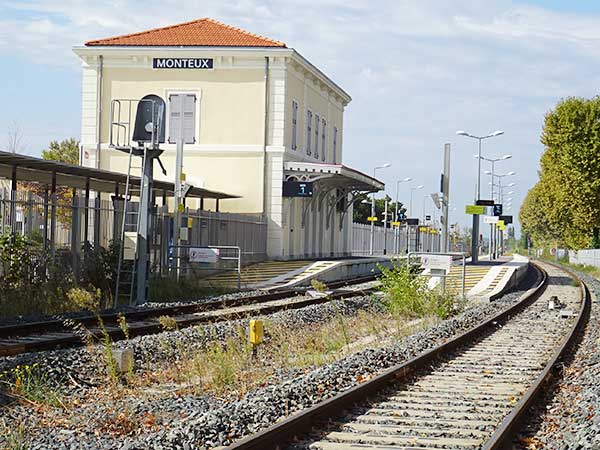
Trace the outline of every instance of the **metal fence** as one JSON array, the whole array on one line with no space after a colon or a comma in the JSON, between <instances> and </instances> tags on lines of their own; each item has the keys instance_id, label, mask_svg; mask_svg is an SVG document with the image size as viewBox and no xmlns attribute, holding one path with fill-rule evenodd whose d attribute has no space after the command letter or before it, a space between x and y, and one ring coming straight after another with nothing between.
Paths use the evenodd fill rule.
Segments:
<instances>
[{"instance_id":1,"label":"metal fence","mask_svg":"<svg viewBox=\"0 0 600 450\"><path fill-rule=\"evenodd\" d=\"M409 252L417 251L430 252L435 252L440 250L440 234L432 234L428 231L420 231L418 226L404 226L396 229L388 228L386 233L384 226L375 226L373 232L373 255L394 254L400 254L404 255ZM353 223L351 243L352 254L358 256L368 256L370 252L371 226L366 224Z\"/></svg>"},{"instance_id":2,"label":"metal fence","mask_svg":"<svg viewBox=\"0 0 600 450\"><path fill-rule=\"evenodd\" d=\"M84 245L107 248L113 241L121 241L120 233L123 216L123 198L110 199L88 198L66 189L60 190L57 194L40 196L28 191L12 191L4 189L0 191L0 233L12 232L24 235L39 243L53 255L57 252L70 252L74 272L82 258ZM242 264L265 260L267 243L267 221L260 215L226 213L186 209L182 215L181 227L184 231L181 244L193 246L240 246ZM150 221L151 237L150 242L151 262L154 270L164 274L169 271L172 261L173 217L165 206L155 208ZM125 231L135 231L136 216L128 213ZM137 212L138 204L133 201L128 203L128 212Z\"/></svg>"},{"instance_id":3,"label":"metal fence","mask_svg":"<svg viewBox=\"0 0 600 450\"><path fill-rule=\"evenodd\" d=\"M576 264L587 265L596 267L600 267L600 249L586 249L582 250L568 250L569 263ZM557 256L560 258L562 256Z\"/></svg>"}]
</instances>

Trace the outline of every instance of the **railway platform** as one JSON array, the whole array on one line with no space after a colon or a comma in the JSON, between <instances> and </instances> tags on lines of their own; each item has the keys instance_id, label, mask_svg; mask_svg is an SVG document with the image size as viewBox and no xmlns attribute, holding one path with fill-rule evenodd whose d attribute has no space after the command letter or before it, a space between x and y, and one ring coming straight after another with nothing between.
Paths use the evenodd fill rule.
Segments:
<instances>
[{"instance_id":1,"label":"railway platform","mask_svg":"<svg viewBox=\"0 0 600 450\"><path fill-rule=\"evenodd\" d=\"M375 257L356 257L343 259L320 260L267 261L249 265L241 269L240 284L242 288L251 289L277 290L310 285L311 280L316 279L326 283L364 277L379 271L379 264L390 266L391 262L389 258ZM237 286L238 276L237 272L225 272L208 277L205 281L209 284L235 288Z\"/></svg>"},{"instance_id":2,"label":"railway platform","mask_svg":"<svg viewBox=\"0 0 600 450\"><path fill-rule=\"evenodd\" d=\"M520 255L514 255L512 256L502 257L496 260L490 261L484 261L480 260L477 264L467 263L465 273L465 296L469 299L483 301L491 301L517 284L520 279L525 275L529 261L529 259ZM449 276L446 281L446 288L450 293L460 294L462 289L462 266L456 265L451 268Z\"/></svg>"}]
</instances>

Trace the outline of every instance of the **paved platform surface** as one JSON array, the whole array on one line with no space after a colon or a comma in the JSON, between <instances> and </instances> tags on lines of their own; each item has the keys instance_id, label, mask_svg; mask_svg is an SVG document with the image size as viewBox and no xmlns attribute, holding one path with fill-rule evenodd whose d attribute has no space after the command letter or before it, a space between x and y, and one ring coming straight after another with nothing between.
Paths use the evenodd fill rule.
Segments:
<instances>
[{"instance_id":1,"label":"paved platform surface","mask_svg":"<svg viewBox=\"0 0 600 450\"><path fill-rule=\"evenodd\" d=\"M389 258L375 258L351 257L345 259L319 260L270 261L252 264L242 268L240 286L244 289L282 289L310 285L312 278L327 282L358 278L371 274L373 270L377 270L379 264L389 264ZM238 278L237 272L230 271L217 274L203 280L207 285L237 288Z\"/></svg>"},{"instance_id":2,"label":"paved platform surface","mask_svg":"<svg viewBox=\"0 0 600 450\"><path fill-rule=\"evenodd\" d=\"M469 263L466 265L465 284L465 293L466 297L472 299L489 300L512 286L516 277L521 275L529 262L528 258L518 255L504 257L491 261L481 260L476 264ZM459 295L462 293L462 265L452 266L449 276L446 280L446 289L450 292Z\"/></svg>"}]
</instances>

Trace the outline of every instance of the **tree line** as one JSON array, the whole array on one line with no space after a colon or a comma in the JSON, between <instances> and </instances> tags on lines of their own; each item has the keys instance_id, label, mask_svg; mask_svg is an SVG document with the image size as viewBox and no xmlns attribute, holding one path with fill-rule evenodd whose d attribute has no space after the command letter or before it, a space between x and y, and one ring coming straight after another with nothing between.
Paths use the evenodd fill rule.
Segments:
<instances>
[{"instance_id":1,"label":"tree line","mask_svg":"<svg viewBox=\"0 0 600 450\"><path fill-rule=\"evenodd\" d=\"M545 148L540 161L539 180L528 193L520 209L519 217L523 232L536 247L558 247L575 249L600 247L600 96L589 99L572 97L561 100L554 109L547 113L541 137L541 141Z\"/></svg>"}]
</instances>

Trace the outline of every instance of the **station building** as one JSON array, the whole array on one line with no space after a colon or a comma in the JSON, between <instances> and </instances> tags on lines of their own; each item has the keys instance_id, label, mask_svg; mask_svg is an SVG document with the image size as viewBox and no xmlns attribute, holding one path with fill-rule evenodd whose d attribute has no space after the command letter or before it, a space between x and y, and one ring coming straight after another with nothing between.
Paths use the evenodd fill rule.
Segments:
<instances>
[{"instance_id":1,"label":"station building","mask_svg":"<svg viewBox=\"0 0 600 450\"><path fill-rule=\"evenodd\" d=\"M205 18L176 25L104 39L95 40L74 48L83 65L82 102L82 165L126 173L129 155L111 148L128 111L117 111L116 101L138 100L150 94L159 95L166 102L165 151L160 159L167 171L166 177L157 166L154 170L156 179L173 181L175 172L175 145L170 125L178 120L171 108L174 102L184 101L184 124L194 139L184 147L183 165L187 180L198 187L226 193L238 197L221 203L207 199L191 206L226 212L263 214L268 220L267 255L274 259L338 257L351 254L352 202L358 193L382 190L385 185L376 179L343 165L344 111L352 97L299 53L281 42L254 34Z\"/></svg>"}]
</instances>

